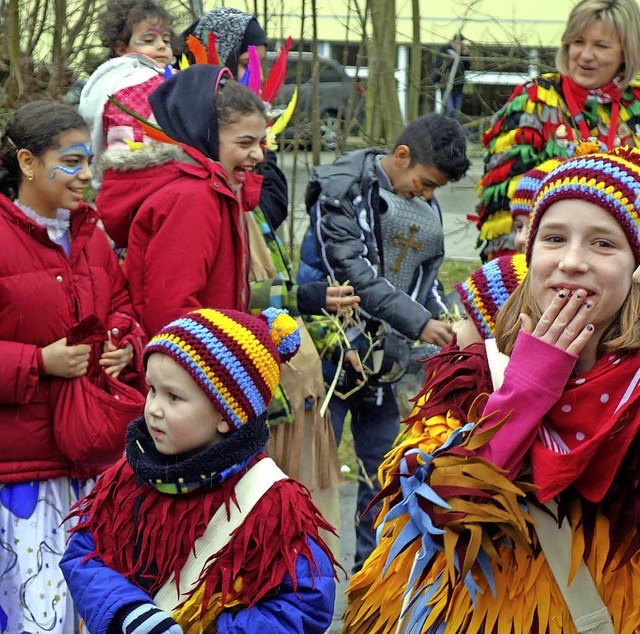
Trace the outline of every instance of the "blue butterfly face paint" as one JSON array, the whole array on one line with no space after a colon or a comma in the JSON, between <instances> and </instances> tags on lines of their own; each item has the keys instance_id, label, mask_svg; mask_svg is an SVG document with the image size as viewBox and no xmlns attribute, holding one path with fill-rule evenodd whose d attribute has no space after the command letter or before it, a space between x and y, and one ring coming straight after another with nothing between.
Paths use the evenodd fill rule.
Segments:
<instances>
[{"instance_id":1,"label":"blue butterfly face paint","mask_svg":"<svg viewBox=\"0 0 640 634\"><path fill-rule=\"evenodd\" d=\"M60 151L59 155L61 162L57 164L52 165L49 170L49 180L55 179L57 171L61 172L69 176L73 176L83 169L83 164L72 165L75 160L75 156L79 154L90 159L92 155L90 146L83 143L79 143Z\"/></svg>"},{"instance_id":2,"label":"blue butterfly face paint","mask_svg":"<svg viewBox=\"0 0 640 634\"><path fill-rule=\"evenodd\" d=\"M59 135L57 144L47 150L32 163L32 180L24 179L21 183L18 198L25 204L44 217L56 217L58 208L74 210L82 203L85 190L89 184L92 176L90 165L92 156L89 133L85 128L66 130Z\"/></svg>"}]
</instances>

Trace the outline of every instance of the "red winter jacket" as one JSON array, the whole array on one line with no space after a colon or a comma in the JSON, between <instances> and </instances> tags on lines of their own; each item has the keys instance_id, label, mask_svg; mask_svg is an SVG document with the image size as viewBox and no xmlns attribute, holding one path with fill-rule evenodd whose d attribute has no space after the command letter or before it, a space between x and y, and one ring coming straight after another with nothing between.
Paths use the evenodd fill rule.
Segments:
<instances>
[{"instance_id":1,"label":"red winter jacket","mask_svg":"<svg viewBox=\"0 0 640 634\"><path fill-rule=\"evenodd\" d=\"M96 225L100 214L83 203L71 216L71 257L67 258L63 249L50 240L45 229L28 218L4 194L0 197L0 348L0 483L16 483L71 475L71 465L61 456L54 439L49 393L51 378L39 375L37 350L65 337L70 326L94 313L111 329L117 324L120 330L135 330L137 325L121 269L104 233ZM92 352L90 363L98 363L99 355Z\"/></svg>"},{"instance_id":2,"label":"red winter jacket","mask_svg":"<svg viewBox=\"0 0 640 634\"><path fill-rule=\"evenodd\" d=\"M248 245L243 210L252 210L258 203L262 178L255 174L249 174L242 189L242 207L235 194L227 185L226 174L221 166L191 147L157 144L144 149L130 152L109 151L100 158L104 175L97 201L107 231L118 246L127 246L125 269L134 306L140 316L143 327L150 337L169 322L192 310L204 307L226 308L246 311L248 306Z\"/></svg>"}]
</instances>

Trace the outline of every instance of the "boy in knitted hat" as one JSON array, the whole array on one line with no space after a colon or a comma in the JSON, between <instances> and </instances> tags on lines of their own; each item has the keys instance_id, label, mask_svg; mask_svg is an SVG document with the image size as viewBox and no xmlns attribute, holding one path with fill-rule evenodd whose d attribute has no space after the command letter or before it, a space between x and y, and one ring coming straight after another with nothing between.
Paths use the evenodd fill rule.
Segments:
<instances>
[{"instance_id":1,"label":"boy in knitted hat","mask_svg":"<svg viewBox=\"0 0 640 634\"><path fill-rule=\"evenodd\" d=\"M315 508L305 487L286 477L263 452L269 434L265 412L280 378L280 364L295 354L300 342L298 327L286 311L270 308L256 317L231 310L200 309L168 324L152 339L144 352L149 390L143 418L133 421L128 430L126 456L102 477L91 494L80 502L74 513L83 518L71 538L61 565L77 608L92 634L145 634L213 631L226 634L245 632L325 632L332 619L335 590L335 560L318 533L318 528L333 530Z\"/></svg>"}]
</instances>

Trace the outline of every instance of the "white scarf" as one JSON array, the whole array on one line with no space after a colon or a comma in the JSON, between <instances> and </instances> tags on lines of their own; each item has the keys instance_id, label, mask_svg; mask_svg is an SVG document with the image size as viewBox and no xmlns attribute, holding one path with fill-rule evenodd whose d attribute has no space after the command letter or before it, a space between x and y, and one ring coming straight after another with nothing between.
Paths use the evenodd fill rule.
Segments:
<instances>
[{"instance_id":1,"label":"white scarf","mask_svg":"<svg viewBox=\"0 0 640 634\"><path fill-rule=\"evenodd\" d=\"M69 230L70 222L70 210L59 208L56 211L56 218L43 217L31 208L16 199L14 203L26 216L38 224L46 228L49 238L54 242L58 243L64 234Z\"/></svg>"}]
</instances>

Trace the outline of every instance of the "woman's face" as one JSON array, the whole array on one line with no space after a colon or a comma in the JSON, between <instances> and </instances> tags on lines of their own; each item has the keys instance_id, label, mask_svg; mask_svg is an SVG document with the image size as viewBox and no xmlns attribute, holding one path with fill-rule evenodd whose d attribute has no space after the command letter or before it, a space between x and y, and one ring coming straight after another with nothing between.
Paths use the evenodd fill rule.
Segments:
<instances>
[{"instance_id":1,"label":"woman's face","mask_svg":"<svg viewBox=\"0 0 640 634\"><path fill-rule=\"evenodd\" d=\"M601 336L614 319L626 299L632 284L632 275L636 267L635 258L628 241L621 227L611 214L594 203L576 199L558 201L551 205L542 218L534 242L529 271L531 291L541 313L545 310L560 290L575 291L583 288L593 305L589 321L594 325L596 337Z\"/></svg>"},{"instance_id":2,"label":"woman's face","mask_svg":"<svg viewBox=\"0 0 640 634\"><path fill-rule=\"evenodd\" d=\"M607 27L601 19L596 19L573 38L569 45L569 76L580 86L586 89L595 89L605 86L618 75L623 61L623 52L621 43L615 30Z\"/></svg>"}]
</instances>

